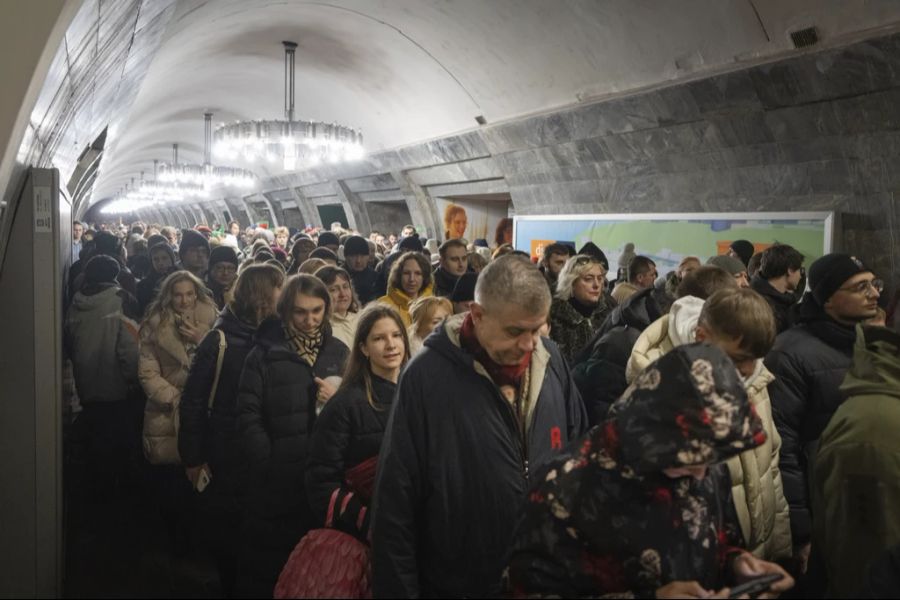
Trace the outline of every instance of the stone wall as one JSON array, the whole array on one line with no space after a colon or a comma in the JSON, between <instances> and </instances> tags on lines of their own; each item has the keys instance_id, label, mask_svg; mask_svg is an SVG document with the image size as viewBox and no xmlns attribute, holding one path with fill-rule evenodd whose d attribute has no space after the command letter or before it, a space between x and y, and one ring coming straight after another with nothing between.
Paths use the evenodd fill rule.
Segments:
<instances>
[{"instance_id":1,"label":"stone wall","mask_svg":"<svg viewBox=\"0 0 900 600\"><path fill-rule=\"evenodd\" d=\"M440 235L436 197L509 192L515 214L660 212L812 211L833 210L841 213L840 249L860 256L894 286L898 281L900 211L893 193L900 188L900 35L891 35L836 49L801 54L785 60L657 90L523 118L411 146L378 153L352 165L329 165L263 181L263 192L278 206L300 210L304 222L321 224L314 210L317 203L340 202L358 225L373 225L384 218L376 202L404 202L412 222L423 226L430 236Z\"/></svg>"}]
</instances>

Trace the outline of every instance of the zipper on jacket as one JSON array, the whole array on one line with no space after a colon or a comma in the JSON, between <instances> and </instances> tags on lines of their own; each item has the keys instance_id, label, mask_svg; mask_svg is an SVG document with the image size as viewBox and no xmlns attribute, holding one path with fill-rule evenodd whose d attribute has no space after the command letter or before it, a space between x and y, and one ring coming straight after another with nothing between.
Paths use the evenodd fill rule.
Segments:
<instances>
[{"instance_id":1,"label":"zipper on jacket","mask_svg":"<svg viewBox=\"0 0 900 600\"><path fill-rule=\"evenodd\" d=\"M527 432L523 430L515 410L514 406L503 397L496 385L491 382L491 387L494 394L495 398L505 406L513 421L513 427L515 431L514 436L519 447L522 466L522 472L527 485L530 481L530 468L527 449Z\"/></svg>"}]
</instances>

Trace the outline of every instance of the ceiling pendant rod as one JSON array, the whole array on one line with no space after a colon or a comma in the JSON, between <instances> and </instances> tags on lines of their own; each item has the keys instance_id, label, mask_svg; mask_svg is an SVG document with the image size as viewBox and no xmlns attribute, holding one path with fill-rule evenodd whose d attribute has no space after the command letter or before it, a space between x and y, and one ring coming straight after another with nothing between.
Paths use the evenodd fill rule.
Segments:
<instances>
[{"instance_id":1,"label":"ceiling pendant rod","mask_svg":"<svg viewBox=\"0 0 900 600\"><path fill-rule=\"evenodd\" d=\"M177 167L178 163L178 144L174 142L173 147L173 167Z\"/></svg>"},{"instance_id":2,"label":"ceiling pendant rod","mask_svg":"<svg viewBox=\"0 0 900 600\"><path fill-rule=\"evenodd\" d=\"M211 163L212 124L211 126L211 121L213 113L207 111L204 115L205 128L204 139L204 167L210 167Z\"/></svg>"},{"instance_id":3,"label":"ceiling pendant rod","mask_svg":"<svg viewBox=\"0 0 900 600\"><path fill-rule=\"evenodd\" d=\"M297 47L297 43L289 41L282 41L285 51L285 88L284 92L285 106L285 117L289 123L294 120L295 98L295 51Z\"/></svg>"}]
</instances>

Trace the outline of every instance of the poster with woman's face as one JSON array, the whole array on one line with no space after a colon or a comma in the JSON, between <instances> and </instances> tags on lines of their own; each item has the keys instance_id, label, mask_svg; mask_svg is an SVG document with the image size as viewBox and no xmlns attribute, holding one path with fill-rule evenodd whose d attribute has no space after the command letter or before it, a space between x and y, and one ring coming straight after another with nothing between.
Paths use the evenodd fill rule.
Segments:
<instances>
[{"instance_id":1,"label":"poster with woman's face","mask_svg":"<svg viewBox=\"0 0 900 600\"><path fill-rule=\"evenodd\" d=\"M500 220L507 217L509 208L509 202L476 200L455 200L437 199L436 202L443 220L443 235L445 239L464 239L470 243L477 239L485 239L492 248L494 244L495 231Z\"/></svg>"}]
</instances>

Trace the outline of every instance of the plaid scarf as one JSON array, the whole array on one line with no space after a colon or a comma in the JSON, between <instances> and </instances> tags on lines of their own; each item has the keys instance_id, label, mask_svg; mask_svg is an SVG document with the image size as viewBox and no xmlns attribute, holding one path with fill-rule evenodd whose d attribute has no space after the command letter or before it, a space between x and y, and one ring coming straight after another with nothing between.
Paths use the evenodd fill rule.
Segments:
<instances>
[{"instance_id":1,"label":"plaid scarf","mask_svg":"<svg viewBox=\"0 0 900 600\"><path fill-rule=\"evenodd\" d=\"M314 333L307 333L295 330L291 325L285 326L285 334L291 346L301 359L311 367L315 364L318 355L324 341L324 327L319 327Z\"/></svg>"}]
</instances>

